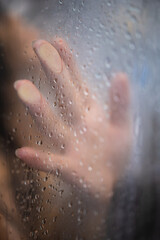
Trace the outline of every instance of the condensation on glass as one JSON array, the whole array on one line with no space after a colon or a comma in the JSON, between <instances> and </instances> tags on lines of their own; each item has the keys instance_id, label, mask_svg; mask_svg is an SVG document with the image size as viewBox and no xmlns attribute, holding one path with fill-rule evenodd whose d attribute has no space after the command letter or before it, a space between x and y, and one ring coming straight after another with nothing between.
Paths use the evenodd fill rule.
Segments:
<instances>
[{"instance_id":1,"label":"condensation on glass","mask_svg":"<svg viewBox=\"0 0 160 240\"><path fill-rule=\"evenodd\" d=\"M1 109L0 128L0 239L7 239L82 239L106 239L110 240L133 239L159 239L159 200L160 196L159 187L159 170L160 106L159 83L160 47L159 43L160 31L160 1L130 0L115 1L105 0L65 0L27 1L21 0L8 1L0 0L0 70L1 75L0 100ZM58 114L64 122L63 131L66 125L65 116L71 119L67 125L74 140L63 141L58 145L51 141L53 132L47 132L42 128L37 128L35 119L30 116L28 107L23 105L18 98L13 86L14 81L18 79L29 79L39 90L51 105L52 109L57 109L58 101L62 102L66 98L57 87L57 78L50 79L46 76L40 63L32 48L32 42L38 39L44 39L53 43L56 37L64 39L67 43L77 65L84 85L83 97L87 99L88 93L92 92L91 97L97 105L91 108L98 112L87 114L91 110L88 101L78 105L75 111L70 110L74 104L70 97L63 116L63 106ZM102 110L108 122L110 118L110 91L114 77L119 72L127 74L131 93L131 101L130 114L132 122L131 128L132 140L130 155L127 161L123 163L123 170L119 178L115 177L114 184L103 185L105 180L110 181L113 167L116 175L122 165L113 161L101 162L102 155L106 154L106 159L112 151L115 157L123 138L118 134L116 140L111 136L107 138L106 149L102 147L105 141L105 126L101 114ZM65 162L63 168L59 167L44 172L29 166L15 156L15 149L24 146L34 147L39 150L64 154L68 151L68 141L76 157L72 157L78 166L77 171L71 170ZM80 115L76 129L72 123L76 111L84 108L86 102L85 113ZM91 124L85 125L85 114L96 116L95 120L87 120ZM104 193L106 187L107 197L101 197L101 187ZM60 131L57 139L65 137ZM93 138L87 136L89 130L92 134ZM85 182L86 177L90 180L89 184ZM98 127L92 129L96 123ZM119 101L117 96L114 101ZM84 171L78 170L84 167ZM84 156L90 159L86 160ZM80 124L82 120L84 124Z\"/></svg>"}]
</instances>

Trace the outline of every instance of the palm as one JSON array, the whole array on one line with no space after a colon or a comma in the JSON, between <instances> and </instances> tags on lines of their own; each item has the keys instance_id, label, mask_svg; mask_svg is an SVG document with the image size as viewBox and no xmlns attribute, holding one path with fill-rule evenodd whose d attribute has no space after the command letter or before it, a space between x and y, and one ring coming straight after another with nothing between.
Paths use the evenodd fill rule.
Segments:
<instances>
[{"instance_id":1,"label":"palm","mask_svg":"<svg viewBox=\"0 0 160 240\"><path fill-rule=\"evenodd\" d=\"M17 156L32 166L44 171L54 171L61 168L63 176L71 178L84 188L86 188L95 193L97 197L100 195L106 196L107 192L106 189L111 190L116 179L122 172L127 161L128 157L131 140L130 130L129 105L129 89L127 77L123 74L118 74L113 81L110 92L109 108L110 110L110 119L108 120L105 112L102 107L88 89L81 79L67 45L62 39L57 39L52 45L45 41L41 40L36 41L33 46L36 53L48 78L51 83L54 93L54 107L51 107L50 105L31 82L27 80L20 80L15 83L15 87L21 100L27 105L31 114L49 142L51 151L34 149L28 147L24 147L16 151Z\"/></svg>"}]
</instances>

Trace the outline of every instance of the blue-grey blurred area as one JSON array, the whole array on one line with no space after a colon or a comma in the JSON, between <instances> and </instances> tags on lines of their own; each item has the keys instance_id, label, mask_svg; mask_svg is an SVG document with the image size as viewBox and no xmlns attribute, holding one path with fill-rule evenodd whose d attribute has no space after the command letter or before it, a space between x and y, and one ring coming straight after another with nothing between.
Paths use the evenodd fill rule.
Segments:
<instances>
[{"instance_id":1,"label":"blue-grey blurred area","mask_svg":"<svg viewBox=\"0 0 160 240\"><path fill-rule=\"evenodd\" d=\"M23 17L30 23L38 27L47 34L46 38L50 36L59 35L65 38L71 45L74 49L83 71L87 73L87 76L92 83L103 91L103 85L107 83L108 78L112 72L125 71L130 75L132 81L136 83L144 90L150 82L151 78L157 80L158 76L156 67L158 63L160 47L159 46L159 35L160 29L159 25L160 17L160 2L155 0L153 1L146 0L134 1L129 0L115 1L103 0L99 1L89 0L86 1L82 0L78 1L74 0L58 0L38 1L32 0L27 1L19 0L6 1L2 0L1 5L7 10L15 13Z\"/></svg>"},{"instance_id":2,"label":"blue-grey blurred area","mask_svg":"<svg viewBox=\"0 0 160 240\"><path fill-rule=\"evenodd\" d=\"M0 0L0 7L1 13L11 13L20 16L30 24L40 29L40 36L50 39L56 35L65 38L73 50L76 59L80 67L82 74L91 87L98 95L104 106L107 102L107 95L111 79L113 74L120 71L127 73L131 83L133 100L132 107L133 119L134 147L131 161L128 168L126 175L118 184L108 210L107 227L108 240L160 240L160 122L160 19L160 0L112 0L18 0Z\"/></svg>"}]
</instances>

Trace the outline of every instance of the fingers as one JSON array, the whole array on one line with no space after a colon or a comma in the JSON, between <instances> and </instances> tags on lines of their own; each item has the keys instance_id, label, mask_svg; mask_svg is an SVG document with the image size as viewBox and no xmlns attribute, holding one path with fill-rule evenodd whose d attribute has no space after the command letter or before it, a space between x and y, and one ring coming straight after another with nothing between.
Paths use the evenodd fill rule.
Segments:
<instances>
[{"instance_id":1,"label":"fingers","mask_svg":"<svg viewBox=\"0 0 160 240\"><path fill-rule=\"evenodd\" d=\"M65 40L61 38L57 37L52 41L52 45L56 48L64 62L68 69L72 77L72 81L77 90L81 96L81 98L85 99L87 93L87 99L88 97L88 89L84 81L83 81L77 65L73 55L70 48L69 47Z\"/></svg>"},{"instance_id":2,"label":"fingers","mask_svg":"<svg viewBox=\"0 0 160 240\"><path fill-rule=\"evenodd\" d=\"M56 74L61 73L63 68L62 60L59 54L55 48L48 42L44 40L38 40L34 42L33 43L33 48L35 51L41 62L44 63L45 69L47 71L52 72Z\"/></svg>"},{"instance_id":3,"label":"fingers","mask_svg":"<svg viewBox=\"0 0 160 240\"><path fill-rule=\"evenodd\" d=\"M49 43L47 41L41 40L37 40L33 45L33 47L37 55L48 78L52 83L53 87L55 91L56 102L62 110L64 115L69 117L69 112L74 112L74 117L78 119L79 117L80 106L80 102L81 102L78 94L76 91L75 87L72 82L72 78L69 71L66 67L64 63L56 49Z\"/></svg>"},{"instance_id":4,"label":"fingers","mask_svg":"<svg viewBox=\"0 0 160 240\"><path fill-rule=\"evenodd\" d=\"M57 117L53 112L48 103L44 98L37 88L28 80L19 80L14 83L14 87L16 90L19 97L22 101L28 108L28 110L31 115L35 120L38 125L39 128L46 134L50 136L51 136L51 140L56 139L58 143L61 139L60 138L60 133L69 137L68 134L68 129L62 122L62 120ZM65 141L64 138L63 141Z\"/></svg>"},{"instance_id":5,"label":"fingers","mask_svg":"<svg viewBox=\"0 0 160 240\"><path fill-rule=\"evenodd\" d=\"M46 153L42 151L34 149L35 148L26 147L21 148L17 149L15 153L17 157L24 161L27 165L36 169L38 169L42 171L48 172L53 170L57 168L58 167L60 167L63 161L62 162L62 157L54 155L50 153Z\"/></svg>"},{"instance_id":6,"label":"fingers","mask_svg":"<svg viewBox=\"0 0 160 240\"><path fill-rule=\"evenodd\" d=\"M128 78L124 73L120 73L116 75L112 82L111 88L110 91L110 118L111 124L123 126L121 125L127 125L125 124L129 123L129 115L130 97L130 90Z\"/></svg>"},{"instance_id":7,"label":"fingers","mask_svg":"<svg viewBox=\"0 0 160 240\"><path fill-rule=\"evenodd\" d=\"M68 66L73 73L75 70L75 60L74 62L73 57L71 51L71 50L67 44L62 38L57 37L53 40L52 44L57 50L59 53L61 57L64 61L67 66ZM76 69L77 71L79 70L77 69Z\"/></svg>"},{"instance_id":8,"label":"fingers","mask_svg":"<svg viewBox=\"0 0 160 240\"><path fill-rule=\"evenodd\" d=\"M49 152L45 152L41 150L34 149L34 148L27 147L23 147L16 150L15 153L18 158L22 160L28 165L33 168L36 169L46 172L53 172L57 170L57 169L61 169L64 167L68 168L69 162L69 158L63 155L54 154ZM70 166L69 167L70 169Z\"/></svg>"},{"instance_id":9,"label":"fingers","mask_svg":"<svg viewBox=\"0 0 160 240\"><path fill-rule=\"evenodd\" d=\"M76 62L71 52L71 50L65 40L61 39L63 38L56 37L53 41L52 44L57 50L59 53L65 64L69 70L72 76L73 76L72 80L75 86L79 88L81 88L84 83L82 82L78 68L76 64Z\"/></svg>"}]
</instances>

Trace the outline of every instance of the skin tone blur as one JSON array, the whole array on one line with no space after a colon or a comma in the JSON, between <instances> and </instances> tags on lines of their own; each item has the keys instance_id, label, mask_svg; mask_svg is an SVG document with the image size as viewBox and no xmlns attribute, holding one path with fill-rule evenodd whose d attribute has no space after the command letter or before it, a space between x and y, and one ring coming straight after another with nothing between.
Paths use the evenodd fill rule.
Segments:
<instances>
[{"instance_id":1,"label":"skin tone blur","mask_svg":"<svg viewBox=\"0 0 160 240\"><path fill-rule=\"evenodd\" d=\"M9 25L12 31L3 30L0 34L6 48L6 56L8 56L8 65L12 68L13 76L19 79L24 67L30 64L29 60L34 59L35 72L42 68L41 75L47 79L48 83L52 89L53 103L32 83L31 79L22 79L10 84L11 91L16 100L12 110L16 112L26 112L26 108L29 115L20 126L24 130L27 120L34 123L36 127L31 129L32 134L40 132L42 140L47 142L47 146L44 145L40 147L30 146L27 141L17 132L16 139L16 148L15 155L29 166L46 173L55 174L57 170L61 172L61 177L64 182L71 182L79 188L91 194L92 198L107 203L117 181L123 174L129 160L130 152L132 143L130 107L130 87L128 77L123 73L117 73L111 81L108 104L109 108L109 119L108 114L104 109L103 105L91 91L82 78L73 56L69 47L65 40L59 37L54 37L49 41L38 39L38 31L28 26L11 17ZM13 32L14 27L21 37L20 44L17 55L17 62L14 58L15 51L14 47L18 37ZM11 128L15 126L16 122L16 116L14 115L12 121L7 128ZM28 50L27 57L21 54L27 44ZM7 35L9 33L15 37L11 44ZM100 216L103 216L103 206ZM95 225L90 218L91 225Z\"/></svg>"},{"instance_id":2,"label":"skin tone blur","mask_svg":"<svg viewBox=\"0 0 160 240\"><path fill-rule=\"evenodd\" d=\"M75 67L70 54L69 49L64 40L60 39L56 40L53 45L44 40L38 40L32 45L40 61L48 79L52 82L55 90L55 99L58 105L56 108L52 108L45 98L33 84L28 80L19 80L14 83L14 86L20 99L28 108L29 112L39 126L49 138L50 144L55 143L51 152L42 151L27 147L23 147L16 150L16 155L28 164L35 168L45 171L54 171L58 168L62 168L68 176L75 172L79 181L81 178L83 183L88 185L92 192L96 192L106 198L107 192L106 190L111 191L113 184L120 173L128 157L128 153L130 141L130 129L129 106L129 83L126 75L121 73L116 75L110 90L110 119L107 120L106 115L101 105L95 97L84 84Z\"/></svg>"}]
</instances>

